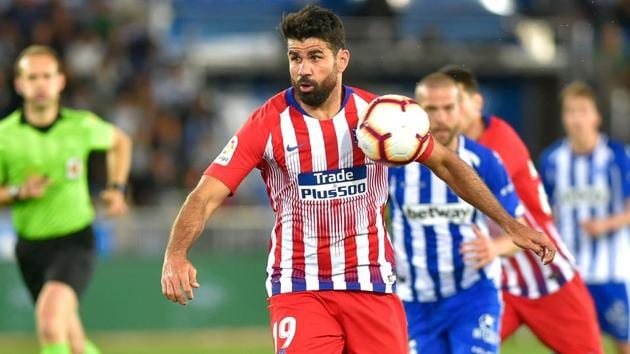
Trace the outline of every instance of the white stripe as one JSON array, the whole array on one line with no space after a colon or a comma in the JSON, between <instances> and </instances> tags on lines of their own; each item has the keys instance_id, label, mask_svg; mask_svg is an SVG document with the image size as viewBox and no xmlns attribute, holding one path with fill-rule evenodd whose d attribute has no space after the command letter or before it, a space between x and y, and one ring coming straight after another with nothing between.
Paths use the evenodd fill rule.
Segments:
<instances>
[{"instance_id":1,"label":"white stripe","mask_svg":"<svg viewBox=\"0 0 630 354\"><path fill-rule=\"evenodd\" d=\"M590 206L585 203L581 203L576 206L577 214L577 220L573 220L574 227L579 229L580 252L576 255L578 258L578 262L587 279L592 279L593 275L594 275L591 270L591 239L581 227L583 221L591 219L590 212ZM583 156L575 157L574 163L575 167L575 187L582 189L587 188L588 184L589 166L588 161Z\"/></svg>"},{"instance_id":2,"label":"white stripe","mask_svg":"<svg viewBox=\"0 0 630 354\"><path fill-rule=\"evenodd\" d=\"M321 207L310 207L304 208L308 211L304 218L303 232L304 254L305 262L306 284L307 290L315 290L319 289L319 273L317 252L318 248L318 240L319 236L326 237L330 234L330 230L325 230L326 235L319 235L318 224L321 223L319 212L324 212ZM308 117L304 117L308 132L311 149L312 167L312 171L327 171L326 148L321 128L318 120Z\"/></svg>"},{"instance_id":3,"label":"white stripe","mask_svg":"<svg viewBox=\"0 0 630 354\"><path fill-rule=\"evenodd\" d=\"M516 270L512 266L509 259L502 259L502 264L506 273L506 280L509 293L519 296L522 294L522 290L519 285Z\"/></svg>"},{"instance_id":4,"label":"white stripe","mask_svg":"<svg viewBox=\"0 0 630 354\"><path fill-rule=\"evenodd\" d=\"M272 296L272 289L271 278L273 271L273 266L275 262L275 251L277 244L276 239L275 224L271 231L270 236L271 245L268 257L267 268L267 278L265 283L268 296ZM269 161L273 159L273 147L270 135L265 148L264 157L265 161ZM275 210L275 204L272 198L270 198L273 205ZM265 181L269 186L271 181Z\"/></svg>"},{"instance_id":5,"label":"white stripe","mask_svg":"<svg viewBox=\"0 0 630 354\"><path fill-rule=\"evenodd\" d=\"M293 230L292 219L282 221L282 228L281 267L281 292L284 293L292 291L292 285L291 280L293 265L293 239L292 241ZM281 130L285 146L296 146L297 142L294 128L292 124L288 109L280 114L281 122ZM287 168L290 174L297 175L300 170L299 154L296 149L293 153L287 153L285 149L285 160ZM292 203L285 203L286 210L285 214L290 216L294 212Z\"/></svg>"},{"instance_id":6,"label":"white stripe","mask_svg":"<svg viewBox=\"0 0 630 354\"><path fill-rule=\"evenodd\" d=\"M421 225L415 224L412 220L408 220L411 224L411 235L413 255L412 264L416 272L416 277L414 286L421 302L435 301L437 298L435 291L435 285L428 271L428 260L426 254L426 243L424 229ZM412 163L404 166L405 174L404 197L406 204L419 204L420 200L419 198L421 185L420 175L421 167L420 163Z\"/></svg>"},{"instance_id":7,"label":"white stripe","mask_svg":"<svg viewBox=\"0 0 630 354\"><path fill-rule=\"evenodd\" d=\"M356 217L356 226L357 234L355 238L357 250L356 252L357 256L358 270L358 278L360 285L360 289L366 291L372 291L373 287L371 281L371 277L368 265L369 265L369 241L367 229L369 222L368 218L365 215L365 211L361 211L356 208L354 210Z\"/></svg>"},{"instance_id":8,"label":"white stripe","mask_svg":"<svg viewBox=\"0 0 630 354\"><path fill-rule=\"evenodd\" d=\"M456 292L456 288L453 270L453 239L449 229L449 223L437 223L433 228L437 236L437 258L440 285L439 285L442 296L446 297L452 295ZM441 179L431 172L430 178L431 192L431 204L447 204L447 186Z\"/></svg>"},{"instance_id":9,"label":"white stripe","mask_svg":"<svg viewBox=\"0 0 630 354\"><path fill-rule=\"evenodd\" d=\"M535 277L532 270L528 265L529 261L526 256L524 252L519 252L514 256L517 263L522 272L523 279L527 285L530 297L534 297L535 298L540 296L540 291L538 288Z\"/></svg>"},{"instance_id":10,"label":"white stripe","mask_svg":"<svg viewBox=\"0 0 630 354\"><path fill-rule=\"evenodd\" d=\"M607 237L595 239L597 249L596 253L591 260L594 264L594 270L592 275L592 279L603 279L601 280L611 279L614 269L610 269L610 260L608 242ZM607 174L607 167L609 161L612 157L607 150L603 150L600 144L593 153L593 165L589 167L591 171L600 172L594 174L592 185L599 189L605 190L609 189ZM608 217L608 211L609 203L599 203L599 205L591 205L595 211L594 219L600 219Z\"/></svg>"},{"instance_id":11,"label":"white stripe","mask_svg":"<svg viewBox=\"0 0 630 354\"><path fill-rule=\"evenodd\" d=\"M411 274L407 255L404 244L404 236L403 215L401 210L393 206L394 202L399 205L402 201L394 200L398 182L394 179L390 187L392 198L390 206L392 221L392 230L396 263L396 272L398 277L397 290L398 296L404 301L413 301L413 294L411 288Z\"/></svg>"},{"instance_id":12,"label":"white stripe","mask_svg":"<svg viewBox=\"0 0 630 354\"><path fill-rule=\"evenodd\" d=\"M347 221L342 214L329 212L329 219L333 220L332 224L334 228L333 234L338 236L335 240L331 240L331 259L333 288L337 290L340 289L346 289L345 272L345 256L344 233L344 227ZM347 122L345 118L345 114L341 114L333 117L333 123L337 137L339 162L339 168L346 168L352 167L353 158L352 143L351 137Z\"/></svg>"}]
</instances>

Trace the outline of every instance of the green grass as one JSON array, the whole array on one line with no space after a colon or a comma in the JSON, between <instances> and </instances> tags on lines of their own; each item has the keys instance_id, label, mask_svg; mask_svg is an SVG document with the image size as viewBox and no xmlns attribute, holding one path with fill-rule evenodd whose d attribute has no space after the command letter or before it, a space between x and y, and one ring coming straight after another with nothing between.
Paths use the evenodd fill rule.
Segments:
<instances>
[{"instance_id":1,"label":"green grass","mask_svg":"<svg viewBox=\"0 0 630 354\"><path fill-rule=\"evenodd\" d=\"M247 328L245 329L229 329L156 332L102 332L91 335L92 340L101 348L103 354L267 354L272 353L272 345L270 336L267 328ZM501 352L505 354L546 354L551 353L526 330L521 330L513 337L503 344ZM0 354L37 354L37 347L34 336L27 334L12 334L0 333ZM614 353L611 341L605 341L605 353Z\"/></svg>"}]
</instances>

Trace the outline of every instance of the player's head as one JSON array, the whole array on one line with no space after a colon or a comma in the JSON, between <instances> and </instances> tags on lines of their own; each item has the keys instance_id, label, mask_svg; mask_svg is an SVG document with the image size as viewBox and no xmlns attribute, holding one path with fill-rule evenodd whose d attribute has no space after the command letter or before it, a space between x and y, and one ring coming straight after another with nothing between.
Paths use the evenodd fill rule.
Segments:
<instances>
[{"instance_id":1,"label":"player's head","mask_svg":"<svg viewBox=\"0 0 630 354\"><path fill-rule=\"evenodd\" d=\"M29 105L36 109L45 109L53 105L58 104L61 92L65 85L65 77L62 71L60 59L56 52L50 47L39 45L33 45L24 49L19 55L14 64L15 76L14 82L16 90L23 98L26 105Z\"/></svg>"},{"instance_id":2,"label":"player's head","mask_svg":"<svg viewBox=\"0 0 630 354\"><path fill-rule=\"evenodd\" d=\"M439 70L439 72L446 74L454 80L458 85L460 89L462 97L461 102L461 109L465 119L466 120L462 123L466 125L476 120L481 119L483 107L483 98L481 94L478 82L472 72L458 65L447 65Z\"/></svg>"},{"instance_id":3,"label":"player's head","mask_svg":"<svg viewBox=\"0 0 630 354\"><path fill-rule=\"evenodd\" d=\"M333 90L341 85L341 77L348 64L350 55L345 46L345 35L343 25L339 17L327 9L312 5L308 5L298 12L289 14L284 17L280 26L281 31L287 42L290 73L292 85L300 101L307 105L315 107L322 105L328 98Z\"/></svg>"},{"instance_id":4,"label":"player's head","mask_svg":"<svg viewBox=\"0 0 630 354\"><path fill-rule=\"evenodd\" d=\"M417 83L415 93L416 100L426 112L429 117L432 135L443 145L449 146L454 139L461 131L462 126L461 101L461 94L457 83L450 77L444 73L436 72L427 76Z\"/></svg>"},{"instance_id":5,"label":"player's head","mask_svg":"<svg viewBox=\"0 0 630 354\"><path fill-rule=\"evenodd\" d=\"M562 117L563 125L567 134L571 138L580 139L597 134L601 121L601 117L597 108L595 92L586 83L579 81L574 81L567 85L561 92L562 110Z\"/></svg>"}]
</instances>

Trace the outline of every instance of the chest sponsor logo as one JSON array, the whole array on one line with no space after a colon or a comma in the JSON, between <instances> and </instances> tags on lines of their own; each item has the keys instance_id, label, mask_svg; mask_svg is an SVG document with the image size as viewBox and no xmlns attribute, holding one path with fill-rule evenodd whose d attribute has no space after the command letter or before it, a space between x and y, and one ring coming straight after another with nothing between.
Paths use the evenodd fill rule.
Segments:
<instances>
[{"instance_id":1,"label":"chest sponsor logo","mask_svg":"<svg viewBox=\"0 0 630 354\"><path fill-rule=\"evenodd\" d=\"M80 177L83 171L83 164L81 159L77 157L70 157L66 162L66 175L68 179L72 180L76 179Z\"/></svg>"},{"instance_id":2,"label":"chest sponsor logo","mask_svg":"<svg viewBox=\"0 0 630 354\"><path fill-rule=\"evenodd\" d=\"M367 170L365 166L323 171L318 172L302 173L298 175L298 185L301 200L324 200L344 198L360 195L365 193L367 189Z\"/></svg>"},{"instance_id":3,"label":"chest sponsor logo","mask_svg":"<svg viewBox=\"0 0 630 354\"><path fill-rule=\"evenodd\" d=\"M214 161L216 163L220 165L226 166L231 160L237 147L238 143L238 138L237 136L233 136L223 149L221 152Z\"/></svg>"},{"instance_id":4,"label":"chest sponsor logo","mask_svg":"<svg viewBox=\"0 0 630 354\"><path fill-rule=\"evenodd\" d=\"M611 197L610 192L607 188L599 187L581 187L579 188L572 188L561 191L557 194L557 199L559 203L565 206L594 205L609 204Z\"/></svg>"},{"instance_id":5,"label":"chest sponsor logo","mask_svg":"<svg viewBox=\"0 0 630 354\"><path fill-rule=\"evenodd\" d=\"M415 221L419 222L424 225L434 225L446 223L451 223L462 224L472 222L472 218L475 209L471 205L464 203L450 203L448 204L409 204L403 206L403 210L406 217Z\"/></svg>"}]
</instances>

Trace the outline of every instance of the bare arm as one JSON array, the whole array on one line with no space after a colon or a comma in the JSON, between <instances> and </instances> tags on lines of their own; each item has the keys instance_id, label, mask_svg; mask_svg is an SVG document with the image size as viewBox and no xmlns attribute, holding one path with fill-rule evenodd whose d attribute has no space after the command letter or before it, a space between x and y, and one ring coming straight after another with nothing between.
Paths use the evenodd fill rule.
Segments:
<instances>
[{"instance_id":1,"label":"bare arm","mask_svg":"<svg viewBox=\"0 0 630 354\"><path fill-rule=\"evenodd\" d=\"M229 188L216 178L209 176L203 176L197 186L188 196L174 222L166 249L162 274L162 293L170 300L185 305L188 299L193 299L193 289L199 286L196 279L196 270L187 259L189 251L202 232L209 217L223 202L230 194Z\"/></svg>"},{"instance_id":2,"label":"bare arm","mask_svg":"<svg viewBox=\"0 0 630 354\"><path fill-rule=\"evenodd\" d=\"M439 177L447 183L451 189L463 199L492 219L511 237L513 242L521 248L530 249L538 255L545 263L549 263L554 257L556 249L552 242L544 235L520 223L511 217L502 207L476 173L454 153L436 142L432 153L424 163L428 167Z\"/></svg>"},{"instance_id":3,"label":"bare arm","mask_svg":"<svg viewBox=\"0 0 630 354\"><path fill-rule=\"evenodd\" d=\"M125 213L128 209L125 199L124 190L128 179L131 163L132 145L132 141L128 135L118 128L115 128L112 147L107 152L107 163L108 189L101 194L102 199L108 204L108 215L120 215Z\"/></svg>"},{"instance_id":4,"label":"bare arm","mask_svg":"<svg viewBox=\"0 0 630 354\"><path fill-rule=\"evenodd\" d=\"M501 256L506 257L513 255L520 250L512 241L511 237L505 233L495 237L485 234L475 225L473 225L473 230L475 234L476 238L470 241L465 242L461 244L460 251L464 256L465 260L475 262L475 268L480 269L497 257ZM525 220L521 217L516 220L525 225Z\"/></svg>"}]
</instances>

